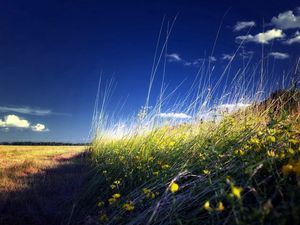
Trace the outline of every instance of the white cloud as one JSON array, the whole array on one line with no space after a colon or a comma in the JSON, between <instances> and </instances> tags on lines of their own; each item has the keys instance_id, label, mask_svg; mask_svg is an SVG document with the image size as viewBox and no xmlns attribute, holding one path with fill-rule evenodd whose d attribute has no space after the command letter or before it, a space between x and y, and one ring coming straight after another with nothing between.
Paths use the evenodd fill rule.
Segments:
<instances>
[{"instance_id":1,"label":"white cloud","mask_svg":"<svg viewBox=\"0 0 300 225\"><path fill-rule=\"evenodd\" d=\"M4 128L2 129L8 132L9 128L13 128L30 129L36 132L42 132L49 131L44 124L38 123L34 125L30 126L30 122L27 120L19 117L19 116L11 114L4 117L4 119L0 119L0 128Z\"/></svg>"},{"instance_id":2,"label":"white cloud","mask_svg":"<svg viewBox=\"0 0 300 225\"><path fill-rule=\"evenodd\" d=\"M40 123L36 123L38 124L31 126L32 131L37 132L45 132L50 130L48 129L47 129L45 125Z\"/></svg>"},{"instance_id":3,"label":"white cloud","mask_svg":"<svg viewBox=\"0 0 300 225\"><path fill-rule=\"evenodd\" d=\"M48 110L39 109L35 109L28 107L16 107L0 106L0 112L15 112L23 114L35 115L40 116L44 116L52 114L52 111L47 109Z\"/></svg>"},{"instance_id":4,"label":"white cloud","mask_svg":"<svg viewBox=\"0 0 300 225\"><path fill-rule=\"evenodd\" d=\"M300 43L300 32L298 31L297 31L292 38L284 42L285 43L290 45L296 43Z\"/></svg>"},{"instance_id":5,"label":"white cloud","mask_svg":"<svg viewBox=\"0 0 300 225\"><path fill-rule=\"evenodd\" d=\"M273 25L281 29L287 29L300 28L300 16L293 13L294 12L290 10L279 14L278 17L273 17L271 20L271 25ZM298 13L300 13L299 8L298 9Z\"/></svg>"},{"instance_id":6,"label":"white cloud","mask_svg":"<svg viewBox=\"0 0 300 225\"><path fill-rule=\"evenodd\" d=\"M189 119L193 118L191 116L184 113L160 113L158 114L157 115L157 116L163 118L178 119Z\"/></svg>"},{"instance_id":7,"label":"white cloud","mask_svg":"<svg viewBox=\"0 0 300 225\"><path fill-rule=\"evenodd\" d=\"M8 128L8 127L25 128L29 128L30 124L28 120L22 119L19 117L15 115L8 115L4 117L4 120L0 119L0 127Z\"/></svg>"},{"instance_id":8,"label":"white cloud","mask_svg":"<svg viewBox=\"0 0 300 225\"><path fill-rule=\"evenodd\" d=\"M171 53L173 54L168 54L167 57L169 62L178 62L182 61L182 59L179 54L175 53Z\"/></svg>"},{"instance_id":9,"label":"white cloud","mask_svg":"<svg viewBox=\"0 0 300 225\"><path fill-rule=\"evenodd\" d=\"M255 36L251 35L240 36L236 37L236 40L239 42L243 42L241 41L248 42L252 42L264 44L268 44L269 42L270 41L276 39L280 39L285 37L285 35L282 30L278 29L273 29L265 32L256 34Z\"/></svg>"},{"instance_id":10,"label":"white cloud","mask_svg":"<svg viewBox=\"0 0 300 225\"><path fill-rule=\"evenodd\" d=\"M269 55L274 57L276 59L285 59L289 58L289 55L285 53L277 52L273 52L269 53Z\"/></svg>"},{"instance_id":11,"label":"white cloud","mask_svg":"<svg viewBox=\"0 0 300 225\"><path fill-rule=\"evenodd\" d=\"M238 21L234 27L233 26L234 31L239 31L249 27L257 26L256 25L254 21Z\"/></svg>"},{"instance_id":12,"label":"white cloud","mask_svg":"<svg viewBox=\"0 0 300 225\"><path fill-rule=\"evenodd\" d=\"M231 59L235 56L228 54L223 54L221 58L223 60L229 60L227 61L233 60Z\"/></svg>"}]
</instances>

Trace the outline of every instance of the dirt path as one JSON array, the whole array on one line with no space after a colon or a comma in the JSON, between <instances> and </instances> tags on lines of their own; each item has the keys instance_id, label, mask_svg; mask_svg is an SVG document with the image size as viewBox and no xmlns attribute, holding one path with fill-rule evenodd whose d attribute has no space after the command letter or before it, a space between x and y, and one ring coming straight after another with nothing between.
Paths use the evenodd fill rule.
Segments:
<instances>
[{"instance_id":1,"label":"dirt path","mask_svg":"<svg viewBox=\"0 0 300 225\"><path fill-rule=\"evenodd\" d=\"M27 224L37 225L42 224L56 225L63 224L70 224L73 210L76 205L76 201L84 184L84 180L89 170L89 168L86 162L86 152L81 153L67 153L51 156L54 166L36 174L32 174L19 178L28 183L28 188L21 190L5 193L5 196L0 196L0 224L10 225Z\"/></svg>"}]
</instances>

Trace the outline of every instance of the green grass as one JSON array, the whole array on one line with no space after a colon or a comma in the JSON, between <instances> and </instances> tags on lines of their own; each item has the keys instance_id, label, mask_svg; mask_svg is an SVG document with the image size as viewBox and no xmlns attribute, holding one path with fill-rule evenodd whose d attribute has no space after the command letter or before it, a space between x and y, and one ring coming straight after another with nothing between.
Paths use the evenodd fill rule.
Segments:
<instances>
[{"instance_id":1,"label":"green grass","mask_svg":"<svg viewBox=\"0 0 300 225\"><path fill-rule=\"evenodd\" d=\"M191 124L183 124L175 126L165 126L141 133L125 136L119 139L113 139L102 137L95 139L92 145L91 162L96 172L87 185L85 196L91 202L89 208L96 223L103 224L230 224L274 224L300 224L300 163L299 159L300 121L299 116L283 112L276 115L266 112L256 113L251 109L246 112L241 111L232 115L225 115L221 121L195 122Z\"/></svg>"}]
</instances>

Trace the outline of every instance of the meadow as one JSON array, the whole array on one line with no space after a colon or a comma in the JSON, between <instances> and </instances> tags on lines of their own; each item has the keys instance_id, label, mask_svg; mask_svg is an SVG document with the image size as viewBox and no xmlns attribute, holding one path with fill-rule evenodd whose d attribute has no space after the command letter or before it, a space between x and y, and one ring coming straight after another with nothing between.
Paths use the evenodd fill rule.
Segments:
<instances>
[{"instance_id":1,"label":"meadow","mask_svg":"<svg viewBox=\"0 0 300 225\"><path fill-rule=\"evenodd\" d=\"M91 148L90 162L95 171L93 176L86 184L86 190L83 194L84 198L89 205L91 224L275 224L300 224L300 142L299 91L282 91L265 101L231 113L223 112L221 119L202 120L174 125L165 125L142 131L142 127L138 127L135 131L118 138L112 138L104 133L93 141Z\"/></svg>"}]
</instances>

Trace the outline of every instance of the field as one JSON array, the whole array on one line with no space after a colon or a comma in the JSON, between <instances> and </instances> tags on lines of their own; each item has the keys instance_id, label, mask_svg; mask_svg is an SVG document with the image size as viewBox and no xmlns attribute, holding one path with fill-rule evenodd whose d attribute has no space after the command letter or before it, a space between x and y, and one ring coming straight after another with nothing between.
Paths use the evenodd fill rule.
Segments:
<instances>
[{"instance_id":1,"label":"field","mask_svg":"<svg viewBox=\"0 0 300 225\"><path fill-rule=\"evenodd\" d=\"M85 146L0 146L0 224L57 224L68 219L70 215L76 194L81 183L86 170L83 157L83 152L88 148Z\"/></svg>"},{"instance_id":2,"label":"field","mask_svg":"<svg viewBox=\"0 0 300 225\"><path fill-rule=\"evenodd\" d=\"M1 215L0 224L84 224L88 225L111 224L171 224L267 224L300 224L300 140L299 91L289 91L274 96L266 101L232 113L223 112L222 117L204 121L200 120L190 123L170 124L144 129L145 124L139 123L138 127L123 136L114 137L98 130L99 134L86 152L86 147L56 146L0 146L0 209Z\"/></svg>"}]
</instances>

